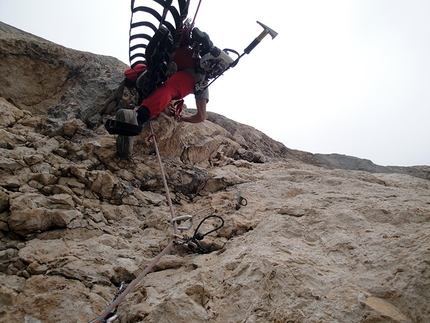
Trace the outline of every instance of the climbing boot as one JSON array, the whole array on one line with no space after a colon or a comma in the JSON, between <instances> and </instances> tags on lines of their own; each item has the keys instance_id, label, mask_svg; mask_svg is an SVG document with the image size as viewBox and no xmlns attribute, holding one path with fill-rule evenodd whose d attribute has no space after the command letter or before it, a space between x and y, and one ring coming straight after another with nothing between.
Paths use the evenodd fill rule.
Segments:
<instances>
[{"instance_id":1,"label":"climbing boot","mask_svg":"<svg viewBox=\"0 0 430 323\"><path fill-rule=\"evenodd\" d=\"M116 143L117 153L120 158L128 159L131 155L133 147L134 136L120 135L117 138ZM116 114L116 120L122 122L134 125L138 125L137 118L137 112L133 110L123 109L119 109Z\"/></svg>"}]
</instances>

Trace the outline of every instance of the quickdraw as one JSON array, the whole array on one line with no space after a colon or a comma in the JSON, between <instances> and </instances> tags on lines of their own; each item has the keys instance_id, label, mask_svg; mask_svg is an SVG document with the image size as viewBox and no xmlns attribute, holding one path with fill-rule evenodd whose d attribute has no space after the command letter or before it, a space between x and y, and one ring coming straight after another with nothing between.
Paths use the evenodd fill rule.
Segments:
<instances>
[{"instance_id":1,"label":"quickdraw","mask_svg":"<svg viewBox=\"0 0 430 323\"><path fill-rule=\"evenodd\" d=\"M213 215L206 216L199 224L195 230L193 236L188 238L184 237L180 237L183 241L181 242L177 241L176 244L180 245L187 246L190 250L200 254L207 254L212 251L202 246L199 242L203 240L205 236L218 230L224 226L224 220L220 215L211 214ZM211 218L217 218L222 222L218 226L211 230L203 234L198 232L203 223Z\"/></svg>"}]
</instances>

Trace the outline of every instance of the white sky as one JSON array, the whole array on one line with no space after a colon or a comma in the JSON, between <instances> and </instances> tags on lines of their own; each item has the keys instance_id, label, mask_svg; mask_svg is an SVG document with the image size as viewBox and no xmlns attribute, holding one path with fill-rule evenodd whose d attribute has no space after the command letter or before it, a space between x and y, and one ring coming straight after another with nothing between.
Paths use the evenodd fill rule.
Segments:
<instances>
[{"instance_id":1,"label":"white sky","mask_svg":"<svg viewBox=\"0 0 430 323\"><path fill-rule=\"evenodd\" d=\"M261 21L280 34L273 40L268 36L248 55L244 56L236 67L228 71L211 86L208 110L219 113L239 122L250 125L291 148L316 153L338 153L372 160L375 164L405 166L430 164L430 1L426 0L240 0L203 0L195 23L200 29L207 32L218 47L236 49L240 54L263 29L255 21ZM128 41L130 14L130 1L122 0L0 0L0 21L67 47L116 57L128 64ZM193 17L198 1L192 0L189 17ZM193 95L186 99L189 107L194 107Z\"/></svg>"}]
</instances>

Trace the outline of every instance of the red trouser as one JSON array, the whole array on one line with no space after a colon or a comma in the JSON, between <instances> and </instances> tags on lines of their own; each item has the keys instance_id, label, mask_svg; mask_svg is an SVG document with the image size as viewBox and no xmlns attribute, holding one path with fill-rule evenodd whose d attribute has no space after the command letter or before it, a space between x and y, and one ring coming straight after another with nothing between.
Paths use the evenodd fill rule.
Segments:
<instances>
[{"instance_id":1,"label":"red trouser","mask_svg":"<svg viewBox=\"0 0 430 323\"><path fill-rule=\"evenodd\" d=\"M146 106L150 111L150 116L153 117L159 115L165 108L169 104L171 100L178 100L183 98L194 91L194 87L196 82L194 77L190 74L184 71L178 71L144 100L142 101L141 106Z\"/></svg>"}]
</instances>

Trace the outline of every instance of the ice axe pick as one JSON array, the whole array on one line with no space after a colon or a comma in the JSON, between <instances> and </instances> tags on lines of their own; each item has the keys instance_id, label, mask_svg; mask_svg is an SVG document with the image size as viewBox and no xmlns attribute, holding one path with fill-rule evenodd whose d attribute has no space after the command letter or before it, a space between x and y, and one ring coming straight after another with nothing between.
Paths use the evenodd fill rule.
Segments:
<instances>
[{"instance_id":1,"label":"ice axe pick","mask_svg":"<svg viewBox=\"0 0 430 323\"><path fill-rule=\"evenodd\" d=\"M262 23L258 21L257 22L258 24L264 28L263 32L261 32L261 34L252 41L244 51L244 53L249 54L261 41L265 36L269 34L272 38L273 39L279 34L272 29Z\"/></svg>"}]
</instances>

